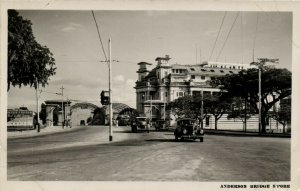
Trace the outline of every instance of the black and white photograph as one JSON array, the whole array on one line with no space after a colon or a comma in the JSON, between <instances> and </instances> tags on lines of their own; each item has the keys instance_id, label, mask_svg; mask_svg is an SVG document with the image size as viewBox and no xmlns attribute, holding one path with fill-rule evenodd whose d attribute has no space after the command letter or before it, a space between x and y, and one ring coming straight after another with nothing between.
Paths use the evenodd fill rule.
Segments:
<instances>
[{"instance_id":1,"label":"black and white photograph","mask_svg":"<svg viewBox=\"0 0 300 191\"><path fill-rule=\"evenodd\" d=\"M293 165L298 144L294 111L298 109L295 105L296 89L294 52L299 53L299 41L294 41L295 17L293 9L286 9L278 3L269 10L262 5L250 10L243 8L212 10L207 9L161 8L119 8L100 6L74 9L67 6L60 8L9 6L1 10L1 16L5 16L6 25L1 28L1 50L5 49L1 62L1 138L5 138L1 147L1 164L5 170L1 173L6 182L6 190L20 190L12 184L38 182L37 190L49 190L41 184L48 182L56 183L81 182L105 183L112 182L116 185L126 183L133 185L137 183L136 187L127 187L128 190L146 190L151 183L158 185L151 190L162 190L159 184L176 189L176 183L182 183L181 189L202 190L201 183L207 186L217 182L210 190L297 190L292 181L299 177L298 167ZM89 190L78 185L71 190ZM52 190L64 190L58 187Z\"/></svg>"}]
</instances>

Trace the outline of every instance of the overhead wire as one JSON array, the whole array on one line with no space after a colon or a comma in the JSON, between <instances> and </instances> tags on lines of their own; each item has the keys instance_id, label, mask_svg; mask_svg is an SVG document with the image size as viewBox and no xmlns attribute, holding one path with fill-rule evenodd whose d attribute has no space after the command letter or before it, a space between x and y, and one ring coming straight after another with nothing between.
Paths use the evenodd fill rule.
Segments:
<instances>
[{"instance_id":1,"label":"overhead wire","mask_svg":"<svg viewBox=\"0 0 300 191\"><path fill-rule=\"evenodd\" d=\"M233 22L229 31L225 40L219 53L216 59L217 62L219 58L222 53L223 50L225 46L230 35L233 28L240 13L241 12L238 12L235 17L234 22Z\"/></svg>"},{"instance_id":2,"label":"overhead wire","mask_svg":"<svg viewBox=\"0 0 300 191\"><path fill-rule=\"evenodd\" d=\"M213 46L209 59L210 60L213 54L216 44L220 34L220 32L222 28L225 18L227 14L227 12L225 12L222 19L221 25L220 25L218 33Z\"/></svg>"},{"instance_id":3,"label":"overhead wire","mask_svg":"<svg viewBox=\"0 0 300 191\"><path fill-rule=\"evenodd\" d=\"M94 19L96 26L98 34L99 39L101 44L102 50L105 57L106 62L108 60L105 52L101 37L100 31L95 17L93 10L92 11L93 19Z\"/></svg>"}]
</instances>

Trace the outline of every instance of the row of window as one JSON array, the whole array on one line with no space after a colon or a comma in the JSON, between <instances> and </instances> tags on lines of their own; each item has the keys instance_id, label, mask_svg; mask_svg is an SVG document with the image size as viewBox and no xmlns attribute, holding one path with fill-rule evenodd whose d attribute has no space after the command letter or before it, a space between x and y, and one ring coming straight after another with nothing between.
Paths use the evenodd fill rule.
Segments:
<instances>
[{"instance_id":1,"label":"row of window","mask_svg":"<svg viewBox=\"0 0 300 191\"><path fill-rule=\"evenodd\" d=\"M184 73L185 69L172 69L172 73L181 74L185 73L185 71ZM210 70L202 68L201 71L205 72L209 71L211 72L215 72L215 70L211 69ZM189 68L192 70L190 71L195 71L195 69L193 68ZM224 70L220 70L221 73L224 73ZM229 71L229 73L233 73L233 71ZM235 69L235 66L233 66L232 69ZM238 69L240 69L240 66L238 66ZM241 69L243 69L243 66L241 66ZM231 69L231 66L228 68Z\"/></svg>"},{"instance_id":2,"label":"row of window","mask_svg":"<svg viewBox=\"0 0 300 191\"><path fill-rule=\"evenodd\" d=\"M179 97L183 97L184 96L186 92L180 91L181 92L176 92L176 96Z\"/></svg>"},{"instance_id":3,"label":"row of window","mask_svg":"<svg viewBox=\"0 0 300 191\"><path fill-rule=\"evenodd\" d=\"M185 71L184 73L185 69L172 69L172 73L181 74L185 73Z\"/></svg>"},{"instance_id":4,"label":"row of window","mask_svg":"<svg viewBox=\"0 0 300 191\"><path fill-rule=\"evenodd\" d=\"M205 96L206 95L212 95L210 94L215 95L220 95L220 92L213 92L207 91L203 91L203 95ZM182 97L188 94L187 92L182 91L178 91L177 93L176 91L176 96L178 97ZM194 91L193 90L192 95L196 96L200 96L201 95L201 91ZM167 91L166 94L167 96Z\"/></svg>"},{"instance_id":5,"label":"row of window","mask_svg":"<svg viewBox=\"0 0 300 191\"><path fill-rule=\"evenodd\" d=\"M205 80L207 78L204 76L200 76L201 80ZM195 75L191 75L191 79L195 79ZM214 77L210 77L211 80L214 80L216 78Z\"/></svg>"},{"instance_id":6,"label":"row of window","mask_svg":"<svg viewBox=\"0 0 300 191\"><path fill-rule=\"evenodd\" d=\"M236 69L243 69L243 66L229 66L229 67L221 65L221 66L218 67L223 68ZM212 68L216 68L219 66L216 64L211 65Z\"/></svg>"},{"instance_id":7,"label":"row of window","mask_svg":"<svg viewBox=\"0 0 300 191\"><path fill-rule=\"evenodd\" d=\"M177 91L176 93L176 97L182 97L187 95L189 93L182 91ZM193 90L192 95L196 96L200 96L201 95L201 91L194 91ZM204 96L205 95L208 95L212 93L209 91L203 91ZM143 92L141 95L141 100L144 100L145 99L145 95ZM218 95L221 93L219 92L212 92L213 95ZM166 92L164 93L165 97L168 97L168 92Z\"/></svg>"}]
</instances>

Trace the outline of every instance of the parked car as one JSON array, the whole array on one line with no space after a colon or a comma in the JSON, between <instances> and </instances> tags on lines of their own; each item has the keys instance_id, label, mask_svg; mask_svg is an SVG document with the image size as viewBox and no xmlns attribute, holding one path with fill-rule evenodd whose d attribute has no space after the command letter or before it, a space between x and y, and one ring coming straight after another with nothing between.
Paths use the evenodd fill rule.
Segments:
<instances>
[{"instance_id":1,"label":"parked car","mask_svg":"<svg viewBox=\"0 0 300 191\"><path fill-rule=\"evenodd\" d=\"M135 133L139 130L143 130L148 132L149 134L149 124L147 122L147 118L145 117L137 117L132 121L131 126L132 132Z\"/></svg>"},{"instance_id":2,"label":"parked car","mask_svg":"<svg viewBox=\"0 0 300 191\"><path fill-rule=\"evenodd\" d=\"M201 143L202 142L204 141L204 129L201 129L199 124L198 123L197 124L195 119L187 118L182 118L184 119L179 119L177 122L177 126L174 132L175 139L176 141L179 139L183 140L184 139L194 139L192 140L199 139Z\"/></svg>"}]
</instances>

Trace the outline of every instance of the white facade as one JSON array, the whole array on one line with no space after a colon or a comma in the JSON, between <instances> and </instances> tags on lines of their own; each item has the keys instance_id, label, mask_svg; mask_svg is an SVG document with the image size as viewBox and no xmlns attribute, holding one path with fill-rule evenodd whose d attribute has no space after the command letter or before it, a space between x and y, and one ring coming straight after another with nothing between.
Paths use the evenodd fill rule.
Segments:
<instances>
[{"instance_id":1,"label":"white facade","mask_svg":"<svg viewBox=\"0 0 300 191\"><path fill-rule=\"evenodd\" d=\"M144 102L148 100L159 100L163 103L167 103L185 95L192 95L197 94L202 91L209 94L220 92L219 88L213 88L206 82L218 76L233 73L238 73L241 69L236 68L248 68L252 66L244 64L229 63L225 63L209 62L199 65L184 65L172 64L169 62L170 58L167 54L165 57L160 57L156 58L157 64L155 68L150 71L147 66L153 65L148 63L144 62L137 63L140 67L138 71L138 80L136 83L136 97L137 109L139 113L144 113Z\"/></svg>"},{"instance_id":2,"label":"white facade","mask_svg":"<svg viewBox=\"0 0 300 191\"><path fill-rule=\"evenodd\" d=\"M202 90L204 94L214 94L220 92L220 89L211 87L207 82L218 76L229 74L235 74L244 69L254 68L255 67L248 64L212 62L204 62L198 65L188 65L170 64L170 58L167 54L165 57L160 57L156 58L157 64L151 71L146 67L151 65L151 64L144 62L139 63L138 78L135 89L136 89L136 96L137 112L145 114L149 117L160 119L165 117L164 105L180 97L187 95L199 95L200 97ZM243 122L236 120L228 120L225 114L218 122L218 129L243 129ZM257 129L258 124L258 120L257 116L254 116L249 119L248 125L248 129ZM214 128L215 120L211 116L207 121L206 128ZM279 129L283 127L273 120L270 120L269 127ZM171 124L175 122L174 119Z\"/></svg>"}]
</instances>

